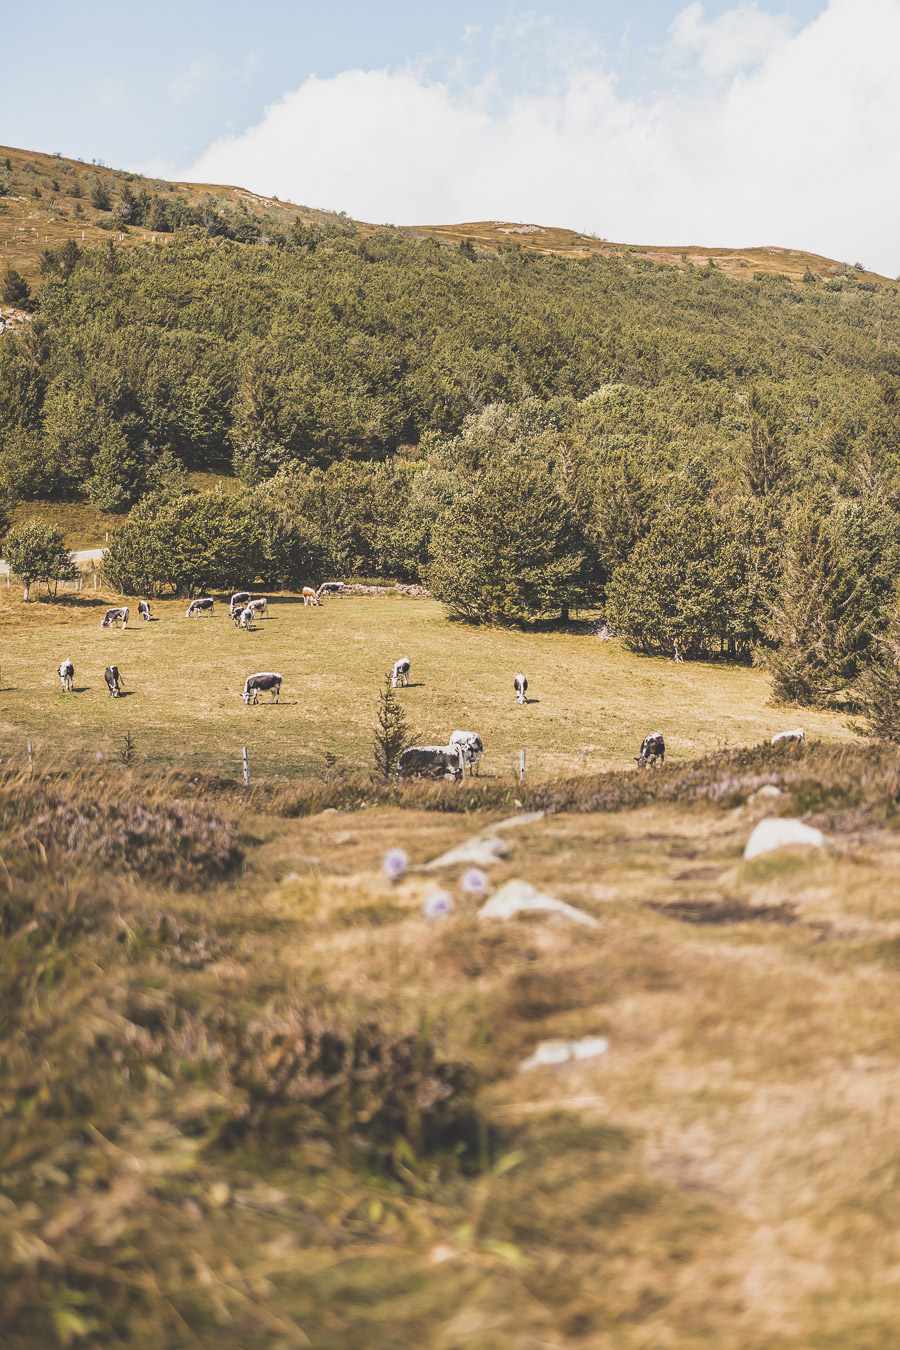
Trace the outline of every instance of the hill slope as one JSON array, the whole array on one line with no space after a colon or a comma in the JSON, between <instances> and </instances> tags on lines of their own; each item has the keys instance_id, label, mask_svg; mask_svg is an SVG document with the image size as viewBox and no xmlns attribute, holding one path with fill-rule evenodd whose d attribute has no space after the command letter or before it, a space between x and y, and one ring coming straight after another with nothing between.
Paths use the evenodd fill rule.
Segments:
<instances>
[{"instance_id":1,"label":"hill slope","mask_svg":"<svg viewBox=\"0 0 900 1350\"><path fill-rule=\"evenodd\" d=\"M0 183L8 194L0 199L0 263L10 263L30 279L37 278L40 252L71 237L80 243L97 243L113 233L122 244L142 244L169 237L173 231L122 219L115 209L125 188L137 193L145 191L169 205L180 204L217 213L230 223L253 222L271 237L289 231L294 222L315 223L335 219L334 214L264 196L232 185L169 182L60 156L0 146ZM742 280L756 273L783 274L798 282L809 269L823 280L850 268L844 263L801 250L772 246L721 249L710 246L665 246L616 243L569 229L513 222L481 222L402 228L413 238L431 237L456 246L468 239L478 248L495 251L516 247L530 252L573 258L634 255L678 267L714 265ZM91 203L90 192L98 182L110 192L112 210L99 210ZM888 279L858 267L856 279L883 285ZM363 238L378 227L366 222L352 222ZM2 179L2 167L9 160L8 178Z\"/></svg>"}]
</instances>

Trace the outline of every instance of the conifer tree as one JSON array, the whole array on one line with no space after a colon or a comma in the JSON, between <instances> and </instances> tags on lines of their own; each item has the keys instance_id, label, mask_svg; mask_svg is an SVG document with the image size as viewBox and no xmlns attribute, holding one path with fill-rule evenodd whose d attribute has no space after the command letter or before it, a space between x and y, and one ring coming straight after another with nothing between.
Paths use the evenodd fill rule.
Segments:
<instances>
[{"instance_id":1,"label":"conifer tree","mask_svg":"<svg viewBox=\"0 0 900 1350\"><path fill-rule=\"evenodd\" d=\"M373 757L376 774L386 781L396 772L402 752L409 742L411 735L406 715L393 687L390 675L386 674L379 695L373 744Z\"/></svg>"},{"instance_id":2,"label":"conifer tree","mask_svg":"<svg viewBox=\"0 0 900 1350\"><path fill-rule=\"evenodd\" d=\"M860 657L869 640L859 603L859 582L842 559L825 521L819 515L803 514L795 519L789 534L779 592L771 608L767 634L776 645L763 659L773 677L773 693L778 700L809 706L824 706L851 683L858 671Z\"/></svg>"},{"instance_id":3,"label":"conifer tree","mask_svg":"<svg viewBox=\"0 0 900 1350\"><path fill-rule=\"evenodd\" d=\"M861 674L855 689L866 720L865 730L875 739L900 744L900 614L894 614L886 633L877 643L878 658Z\"/></svg>"}]
</instances>

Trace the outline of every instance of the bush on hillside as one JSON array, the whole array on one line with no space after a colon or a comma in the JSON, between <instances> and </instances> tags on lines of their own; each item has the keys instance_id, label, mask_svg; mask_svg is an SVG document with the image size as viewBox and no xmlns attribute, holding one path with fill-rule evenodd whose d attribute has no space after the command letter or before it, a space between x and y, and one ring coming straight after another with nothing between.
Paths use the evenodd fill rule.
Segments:
<instances>
[{"instance_id":1,"label":"bush on hillside","mask_svg":"<svg viewBox=\"0 0 900 1350\"><path fill-rule=\"evenodd\" d=\"M166 595L188 595L262 585L282 587L296 584L302 551L297 533L275 516L262 500L212 491L179 496L147 498L132 510L126 523L115 533L103 557L104 576L123 594Z\"/></svg>"},{"instance_id":2,"label":"bush on hillside","mask_svg":"<svg viewBox=\"0 0 900 1350\"><path fill-rule=\"evenodd\" d=\"M29 599L31 586L36 582L45 582L49 590L52 584L54 592L59 581L73 579L78 575L71 555L65 547L63 531L59 527L46 524L38 519L31 519L9 530L4 541L5 557L13 574L25 583L25 600Z\"/></svg>"},{"instance_id":3,"label":"bush on hillside","mask_svg":"<svg viewBox=\"0 0 900 1350\"><path fill-rule=\"evenodd\" d=\"M7 265L0 279L0 299L5 303L24 310L30 309L32 297L30 286L23 276L11 265Z\"/></svg>"}]
</instances>

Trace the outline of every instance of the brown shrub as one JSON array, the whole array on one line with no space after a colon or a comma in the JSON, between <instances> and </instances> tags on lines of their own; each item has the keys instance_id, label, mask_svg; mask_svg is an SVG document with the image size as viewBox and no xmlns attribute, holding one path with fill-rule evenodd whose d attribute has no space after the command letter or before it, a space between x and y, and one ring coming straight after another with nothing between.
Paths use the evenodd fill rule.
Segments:
<instances>
[{"instance_id":1,"label":"brown shrub","mask_svg":"<svg viewBox=\"0 0 900 1350\"><path fill-rule=\"evenodd\" d=\"M142 877L182 888L207 884L224 878L237 869L244 857L233 825L208 803L175 801L151 804L141 800L111 799L90 795L59 782L36 781L33 785L0 793L0 828L11 834L13 844L41 857L134 872Z\"/></svg>"}]
</instances>

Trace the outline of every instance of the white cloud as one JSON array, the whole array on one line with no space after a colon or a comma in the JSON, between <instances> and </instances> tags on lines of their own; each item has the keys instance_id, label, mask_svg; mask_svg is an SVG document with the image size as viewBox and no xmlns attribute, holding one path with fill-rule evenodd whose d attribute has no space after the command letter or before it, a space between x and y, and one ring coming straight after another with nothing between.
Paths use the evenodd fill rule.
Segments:
<instances>
[{"instance_id":1,"label":"white cloud","mask_svg":"<svg viewBox=\"0 0 900 1350\"><path fill-rule=\"evenodd\" d=\"M816 19L794 34L783 21L745 4L708 22L699 4L690 4L671 28L663 62L669 77L658 94L638 100L619 95L614 72L589 54L549 92L499 96L491 79L472 89L428 79L417 71L345 71L330 79L310 78L267 110L257 127L212 144L185 176L198 181L233 182L312 205L344 209L360 219L415 224L500 218L590 228L607 237L636 243L783 244L865 263L892 274L900 270L900 244L896 226L900 196L900 86L895 69L900 37L900 0L832 0Z\"/></svg>"},{"instance_id":2,"label":"white cloud","mask_svg":"<svg viewBox=\"0 0 900 1350\"><path fill-rule=\"evenodd\" d=\"M791 28L786 18L762 11L754 4L743 4L708 22L704 20L702 4L695 0L676 17L670 28L672 54L693 61L705 75L718 79L757 64L771 56L790 38Z\"/></svg>"}]
</instances>

